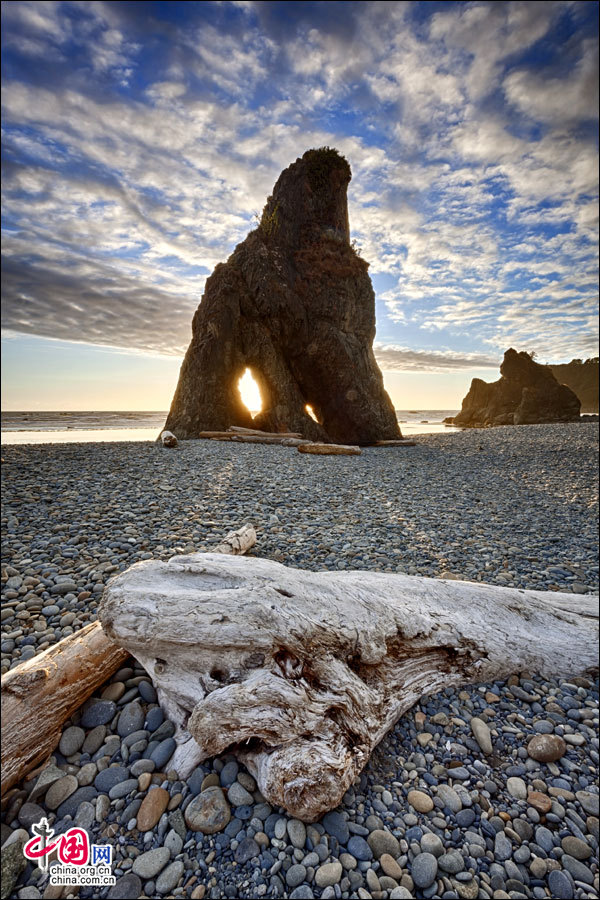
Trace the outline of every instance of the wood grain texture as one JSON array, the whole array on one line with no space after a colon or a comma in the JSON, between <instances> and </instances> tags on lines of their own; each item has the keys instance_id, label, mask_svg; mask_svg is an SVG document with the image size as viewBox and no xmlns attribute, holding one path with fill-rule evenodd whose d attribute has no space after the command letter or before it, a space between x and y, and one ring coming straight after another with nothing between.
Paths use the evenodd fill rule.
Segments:
<instances>
[{"instance_id":1,"label":"wood grain texture","mask_svg":"<svg viewBox=\"0 0 600 900\"><path fill-rule=\"evenodd\" d=\"M366 763L373 748L406 710L425 694L453 685L498 679L523 670L555 677L591 672L597 665L598 597L503 588L485 584L366 572L313 572L288 568L274 561L207 554L173 557L169 562L141 561L109 582L98 613L105 631L139 660L152 677L163 709L176 725L178 746L171 764L183 778L203 759L228 751L236 753L249 768L267 800L310 822L335 806Z\"/></svg>"}]
</instances>

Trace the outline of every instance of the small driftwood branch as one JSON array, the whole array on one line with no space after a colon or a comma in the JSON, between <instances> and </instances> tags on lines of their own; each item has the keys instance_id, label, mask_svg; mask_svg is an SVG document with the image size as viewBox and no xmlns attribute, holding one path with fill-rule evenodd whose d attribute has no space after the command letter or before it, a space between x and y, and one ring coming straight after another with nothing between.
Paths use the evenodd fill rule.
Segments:
<instances>
[{"instance_id":1,"label":"small driftwood branch","mask_svg":"<svg viewBox=\"0 0 600 900\"><path fill-rule=\"evenodd\" d=\"M408 439L392 439L390 440L383 440L375 442L368 446L379 447L409 447L416 446L416 442Z\"/></svg>"},{"instance_id":2,"label":"small driftwood branch","mask_svg":"<svg viewBox=\"0 0 600 900\"><path fill-rule=\"evenodd\" d=\"M2 768L1 795L24 777L42 760L46 759L58 745L63 724L129 657L129 652L108 638L102 629L100 622L94 622L68 636L41 653L6 673L1 679L2 745L1 756ZM215 553L233 555L246 553L256 542L256 533L253 525L247 524L236 531L231 531L215 549Z\"/></svg>"},{"instance_id":3,"label":"small driftwood branch","mask_svg":"<svg viewBox=\"0 0 600 900\"><path fill-rule=\"evenodd\" d=\"M310 442L298 443L298 451L304 453L322 455L361 455L362 450L358 446Z\"/></svg>"},{"instance_id":4,"label":"small driftwood branch","mask_svg":"<svg viewBox=\"0 0 600 900\"><path fill-rule=\"evenodd\" d=\"M54 750L59 740L63 724L84 701L123 664L130 654L107 637L97 621L68 636L41 653L11 670L2 677L2 772L1 791L2 795Z\"/></svg>"},{"instance_id":5,"label":"small driftwood branch","mask_svg":"<svg viewBox=\"0 0 600 900\"><path fill-rule=\"evenodd\" d=\"M197 554L136 564L109 583L98 612L105 631L140 661L153 679L163 709L176 725L178 746L171 764L183 778L203 759L231 750L251 769L266 800L309 822L336 805L369 758L371 751L402 714L423 695L451 685L498 679L526 669L555 677L589 672L597 667L598 597L512 589L484 584L365 572L311 572L288 568L273 561Z\"/></svg>"}]
</instances>

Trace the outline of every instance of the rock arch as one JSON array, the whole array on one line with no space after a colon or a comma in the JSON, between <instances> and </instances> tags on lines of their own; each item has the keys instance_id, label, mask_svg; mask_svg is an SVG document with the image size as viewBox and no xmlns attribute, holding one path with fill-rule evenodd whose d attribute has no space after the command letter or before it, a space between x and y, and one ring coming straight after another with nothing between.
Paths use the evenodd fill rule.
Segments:
<instances>
[{"instance_id":1,"label":"rock arch","mask_svg":"<svg viewBox=\"0 0 600 900\"><path fill-rule=\"evenodd\" d=\"M394 410L372 350L375 333L375 299L366 263L350 244L346 189L351 177L349 163L333 149L309 150L281 174L266 204L258 227L239 245L226 263L218 265L206 284L205 294L193 318L191 343L186 355L165 427L181 439L197 437L202 430L222 430L232 425L257 427L272 431L296 431L313 440L360 444L401 437ZM262 412L253 421L232 384L237 372L248 367L262 375L265 401ZM309 403L320 421L316 423L305 410Z\"/></svg>"}]
</instances>

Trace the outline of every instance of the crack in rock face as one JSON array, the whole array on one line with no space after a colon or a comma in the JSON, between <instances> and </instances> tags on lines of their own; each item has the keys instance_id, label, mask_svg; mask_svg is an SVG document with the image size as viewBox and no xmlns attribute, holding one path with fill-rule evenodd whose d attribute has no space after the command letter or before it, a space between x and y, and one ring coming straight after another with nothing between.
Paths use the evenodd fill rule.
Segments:
<instances>
[{"instance_id":1,"label":"crack in rock face","mask_svg":"<svg viewBox=\"0 0 600 900\"><path fill-rule=\"evenodd\" d=\"M351 174L347 161L333 148L310 150L281 173L263 211L259 225L211 275L192 323L192 340L183 363L165 428L179 439L196 438L203 431L221 431L231 426L254 427L270 432L299 432L308 440L360 445L401 436L393 407L372 350L375 333L375 298L366 263L350 242L347 195ZM241 400L238 381L248 367L261 394L262 412L253 419Z\"/></svg>"}]
</instances>

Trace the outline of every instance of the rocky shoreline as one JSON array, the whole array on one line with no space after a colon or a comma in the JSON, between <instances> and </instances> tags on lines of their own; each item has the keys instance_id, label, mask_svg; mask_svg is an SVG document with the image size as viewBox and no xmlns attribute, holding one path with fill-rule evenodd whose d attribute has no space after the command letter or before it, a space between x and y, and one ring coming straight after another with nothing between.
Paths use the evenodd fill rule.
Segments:
<instances>
[{"instance_id":1,"label":"rocky shoreline","mask_svg":"<svg viewBox=\"0 0 600 900\"><path fill-rule=\"evenodd\" d=\"M77 896L71 888L59 894L19 852L32 824L45 814L58 834L77 822L98 843L111 842L117 884L111 889L80 888L78 897L178 897L403 898L585 898L598 896L598 683L579 678L560 683L520 672L506 682L445 691L420 701L384 740L339 809L308 826L265 804L250 775L228 756L200 766L184 783L168 765L174 748L172 723L165 721L146 673L131 661L68 721L50 767L10 792L2 808L3 898ZM4 466L2 641L3 672L92 620L107 579L136 560L212 548L228 530L252 520L258 531L255 554L310 569L368 568L578 593L597 592L597 428L595 424L514 427L419 437L416 448L365 449L361 457L308 459L290 448L188 442L174 452L149 443L3 447ZM528 751L532 735L547 735L553 759L534 758Z\"/></svg>"}]
</instances>

